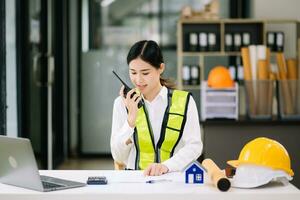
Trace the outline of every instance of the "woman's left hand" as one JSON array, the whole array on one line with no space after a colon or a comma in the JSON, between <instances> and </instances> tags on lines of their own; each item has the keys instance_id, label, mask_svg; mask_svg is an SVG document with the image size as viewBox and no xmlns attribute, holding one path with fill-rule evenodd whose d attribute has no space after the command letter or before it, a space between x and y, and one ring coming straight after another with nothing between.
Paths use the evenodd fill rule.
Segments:
<instances>
[{"instance_id":1,"label":"woman's left hand","mask_svg":"<svg viewBox=\"0 0 300 200\"><path fill-rule=\"evenodd\" d=\"M168 167L160 163L153 163L147 167L144 171L144 175L147 176L157 176L167 173L169 171Z\"/></svg>"}]
</instances>

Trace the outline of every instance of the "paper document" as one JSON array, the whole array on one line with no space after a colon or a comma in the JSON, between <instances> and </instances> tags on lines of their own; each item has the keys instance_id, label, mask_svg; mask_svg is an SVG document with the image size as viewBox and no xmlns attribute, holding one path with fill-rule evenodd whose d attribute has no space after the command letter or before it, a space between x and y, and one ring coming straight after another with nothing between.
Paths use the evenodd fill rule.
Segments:
<instances>
[{"instance_id":1,"label":"paper document","mask_svg":"<svg viewBox=\"0 0 300 200\"><path fill-rule=\"evenodd\" d=\"M144 176L143 171L140 171L140 173L136 173L136 171L127 171L127 173L122 173L117 175L119 176L112 176L108 178L108 182L111 183L155 183L174 182L184 182L184 173L178 172L169 173L159 176Z\"/></svg>"}]
</instances>

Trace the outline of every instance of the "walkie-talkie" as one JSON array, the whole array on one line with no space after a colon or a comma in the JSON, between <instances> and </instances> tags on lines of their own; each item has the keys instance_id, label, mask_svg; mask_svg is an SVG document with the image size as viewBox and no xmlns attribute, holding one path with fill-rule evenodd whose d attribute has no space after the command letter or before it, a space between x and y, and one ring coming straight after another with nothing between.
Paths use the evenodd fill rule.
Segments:
<instances>
[{"instance_id":1,"label":"walkie-talkie","mask_svg":"<svg viewBox=\"0 0 300 200\"><path fill-rule=\"evenodd\" d=\"M124 96L125 98L127 94L131 89L118 75L114 70L112 71L115 76L119 79L124 86ZM142 107L144 103L143 100L140 100L138 103L138 108ZM135 91L131 96L131 99L136 93Z\"/></svg>"}]
</instances>

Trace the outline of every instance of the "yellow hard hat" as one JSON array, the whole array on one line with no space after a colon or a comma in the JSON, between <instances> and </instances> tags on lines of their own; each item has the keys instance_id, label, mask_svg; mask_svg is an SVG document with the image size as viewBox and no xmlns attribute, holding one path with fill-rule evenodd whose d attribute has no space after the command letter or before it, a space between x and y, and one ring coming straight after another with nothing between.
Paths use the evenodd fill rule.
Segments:
<instances>
[{"instance_id":1,"label":"yellow hard hat","mask_svg":"<svg viewBox=\"0 0 300 200\"><path fill-rule=\"evenodd\" d=\"M291 167L291 161L287 151L280 143L274 140L264 137L260 137L253 140L246 144L240 153L238 160L233 160L226 162L233 167L237 167L241 164L252 164L262 166L269 167L275 170L283 170L291 176L295 175Z\"/></svg>"},{"instance_id":2,"label":"yellow hard hat","mask_svg":"<svg viewBox=\"0 0 300 200\"><path fill-rule=\"evenodd\" d=\"M234 82L231 77L229 71L226 67L222 66L215 66L209 73L207 83L209 87L217 89L228 88L230 88L234 86Z\"/></svg>"}]
</instances>

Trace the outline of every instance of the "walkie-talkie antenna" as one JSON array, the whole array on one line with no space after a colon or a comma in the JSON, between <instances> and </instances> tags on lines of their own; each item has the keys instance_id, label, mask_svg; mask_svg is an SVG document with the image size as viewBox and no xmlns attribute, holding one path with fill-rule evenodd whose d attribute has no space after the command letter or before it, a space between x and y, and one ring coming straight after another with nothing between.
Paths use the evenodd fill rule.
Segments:
<instances>
[{"instance_id":1,"label":"walkie-talkie antenna","mask_svg":"<svg viewBox=\"0 0 300 200\"><path fill-rule=\"evenodd\" d=\"M112 71L116 76L122 83L124 86L129 88L129 87L118 75L113 69Z\"/></svg>"},{"instance_id":2,"label":"walkie-talkie antenna","mask_svg":"<svg viewBox=\"0 0 300 200\"><path fill-rule=\"evenodd\" d=\"M123 89L124 97L126 97L127 93L132 89L126 84L125 83L117 74L114 70L112 70L113 74L117 77L124 86L124 91ZM138 108L142 107L144 105L144 101L142 98L138 103ZM135 92L133 92L130 97L131 98L137 93Z\"/></svg>"}]
</instances>

